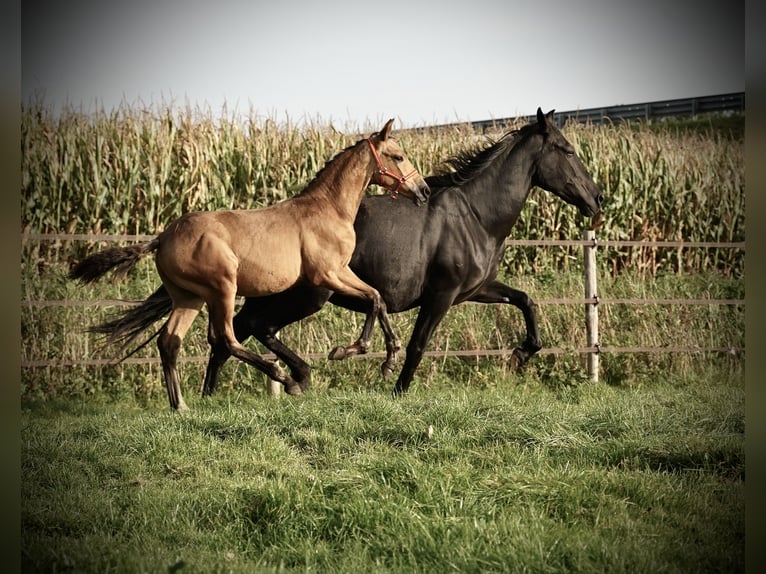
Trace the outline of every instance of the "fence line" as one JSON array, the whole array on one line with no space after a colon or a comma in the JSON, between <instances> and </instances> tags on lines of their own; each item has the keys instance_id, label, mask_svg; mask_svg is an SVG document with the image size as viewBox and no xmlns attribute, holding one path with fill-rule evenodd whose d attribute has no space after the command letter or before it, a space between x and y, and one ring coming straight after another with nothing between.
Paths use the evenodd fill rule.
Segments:
<instances>
[{"instance_id":1,"label":"fence line","mask_svg":"<svg viewBox=\"0 0 766 574\"><path fill-rule=\"evenodd\" d=\"M596 245L600 247L635 247L658 248L702 248L745 249L745 241L723 242L673 240L655 240L651 241L635 240L595 239L506 239L506 246L539 247L574 247L590 245ZM150 241L158 235L154 234L94 234L86 233L82 234L68 233L42 233L28 232L22 234L22 239L34 241L85 241L89 242Z\"/></svg>"},{"instance_id":2,"label":"fence line","mask_svg":"<svg viewBox=\"0 0 766 574\"><path fill-rule=\"evenodd\" d=\"M646 353L650 354L671 353L724 353L736 355L745 351L744 347L688 347L676 346L654 347L627 347L598 345L572 348L552 347L540 349L535 355L586 354L631 354ZM59 367L136 365L161 364L160 357L130 357L123 359L85 359L81 360L63 359L21 360L21 368L36 368ZM480 349L478 350L433 350L424 352L424 356L435 358L459 357L468 358L513 356L514 349ZM187 357L179 356L178 363L206 363L210 357L196 355ZM355 355L349 358L356 360L387 358L385 352L369 352L362 355ZM310 352L300 354L304 359L313 360L327 359L327 353ZM276 360L274 353L262 353L262 357L268 360Z\"/></svg>"},{"instance_id":3,"label":"fence line","mask_svg":"<svg viewBox=\"0 0 766 574\"><path fill-rule=\"evenodd\" d=\"M633 298L612 298L596 296L583 298L563 298L534 299L535 304L539 306L552 305L599 304L642 305L691 305L695 306L706 305L734 306L745 305L746 299L694 299L672 298L653 299ZM29 307L42 308L56 307L61 308L116 307L127 307L140 305L141 301L108 299L110 300L23 300L22 304ZM240 297L236 304L241 304L245 301ZM466 302L468 304L485 305L481 303Z\"/></svg>"},{"instance_id":4,"label":"fence line","mask_svg":"<svg viewBox=\"0 0 766 574\"><path fill-rule=\"evenodd\" d=\"M537 240L507 239L506 246L563 247L582 247L584 252L585 286L585 296L577 298L552 298L535 301L536 305L584 305L586 313L587 346L574 348L544 348L537 354L586 354L588 358L588 371L592 380L598 381L598 358L601 353L727 353L735 355L745 351L740 347L687 347L673 346L651 347L621 347L600 345L598 334L598 306L606 304L648 305L745 305L745 299L672 299L611 298L598 296L596 261L596 251L598 247L690 248L704 248L745 249L745 242L664 241L614 240L596 239L594 231L584 231L582 240L541 239ZM32 368L153 364L160 364L160 357L130 357L123 359L98 359L68 360L58 359L22 360L21 368ZM105 241L109 242L126 241L149 241L157 235L129 234L100 234L36 233L22 233L22 239L33 241ZM116 299L94 301L58 300L49 301L41 300L21 301L25 305L38 308L55 307L131 306L141 303ZM441 350L425 351L425 357L465 357L469 358L507 356L513 354L513 349L481 349L477 350ZM209 358L205 356L179 357L179 362L206 362ZM362 359L383 358L387 355L382 352L371 352L357 357ZM304 353L306 359L326 359L325 353ZM276 359L275 355L268 353L263 357L272 360Z\"/></svg>"}]
</instances>

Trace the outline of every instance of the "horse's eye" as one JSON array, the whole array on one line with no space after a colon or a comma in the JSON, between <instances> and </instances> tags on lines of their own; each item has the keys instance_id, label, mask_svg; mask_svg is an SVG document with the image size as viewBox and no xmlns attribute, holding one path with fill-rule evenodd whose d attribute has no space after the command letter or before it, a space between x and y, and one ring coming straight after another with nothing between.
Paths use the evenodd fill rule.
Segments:
<instances>
[{"instance_id":1,"label":"horse's eye","mask_svg":"<svg viewBox=\"0 0 766 574\"><path fill-rule=\"evenodd\" d=\"M392 156L392 159L397 162L402 162L404 158L403 157L402 155L398 155L398 154Z\"/></svg>"},{"instance_id":2,"label":"horse's eye","mask_svg":"<svg viewBox=\"0 0 766 574\"><path fill-rule=\"evenodd\" d=\"M572 158L575 154L574 149L568 146L559 146L559 148L566 156Z\"/></svg>"}]
</instances>

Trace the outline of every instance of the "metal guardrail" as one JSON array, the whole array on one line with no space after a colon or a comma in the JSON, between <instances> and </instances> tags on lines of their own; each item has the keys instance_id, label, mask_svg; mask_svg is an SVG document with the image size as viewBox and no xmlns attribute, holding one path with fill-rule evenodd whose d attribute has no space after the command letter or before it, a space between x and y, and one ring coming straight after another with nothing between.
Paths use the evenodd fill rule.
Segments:
<instances>
[{"instance_id":1,"label":"metal guardrail","mask_svg":"<svg viewBox=\"0 0 766 574\"><path fill-rule=\"evenodd\" d=\"M745 109L745 92L731 93L699 97L665 100L614 106L586 108L555 113L556 124L560 127L569 120L585 123L599 124L605 122L657 119L671 117L696 116L701 114L718 113L743 113ZM483 131L508 124L518 120L534 121L537 116L531 115L469 122L474 129ZM463 124L443 124L432 128L441 128Z\"/></svg>"}]
</instances>

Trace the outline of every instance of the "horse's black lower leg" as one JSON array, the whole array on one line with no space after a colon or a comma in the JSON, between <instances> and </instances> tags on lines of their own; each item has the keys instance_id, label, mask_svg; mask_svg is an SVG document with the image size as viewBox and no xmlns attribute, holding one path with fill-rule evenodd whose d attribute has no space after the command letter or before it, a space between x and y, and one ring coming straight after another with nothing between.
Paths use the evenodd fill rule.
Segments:
<instances>
[{"instance_id":1,"label":"horse's black lower leg","mask_svg":"<svg viewBox=\"0 0 766 574\"><path fill-rule=\"evenodd\" d=\"M277 355L276 356L286 364L294 381L299 384L301 390L306 390L310 387L311 381L311 366L299 356L289 348L278 338L276 329L269 329L264 332L256 332L252 334L266 347Z\"/></svg>"},{"instance_id":2,"label":"horse's black lower leg","mask_svg":"<svg viewBox=\"0 0 766 574\"><path fill-rule=\"evenodd\" d=\"M248 298L233 319L234 336L241 344L252 335L286 364L292 377L302 390L309 389L311 378L311 366L279 340L277 333L284 327L311 315L319 311L331 295L331 291L309 285L299 285L281 293L265 297ZM224 347L212 350L202 394L212 394L215 389L220 368L230 355Z\"/></svg>"},{"instance_id":3,"label":"horse's black lower leg","mask_svg":"<svg viewBox=\"0 0 766 574\"><path fill-rule=\"evenodd\" d=\"M536 306L534 302L525 292L513 288L498 281L492 281L484 286L481 290L472 296L470 300L476 302L489 304L502 303L512 305L520 309L524 317L526 330L526 337L521 346L514 349L512 356L512 368L518 368L524 364L536 353L542 348L536 315Z\"/></svg>"},{"instance_id":4,"label":"horse's black lower leg","mask_svg":"<svg viewBox=\"0 0 766 574\"><path fill-rule=\"evenodd\" d=\"M385 305L379 295L369 301L369 307L366 312L365 322L360 336L353 344L346 346L337 346L331 350L328 356L329 360L342 360L358 354L365 354L368 350L375 321L380 315L381 308L385 309Z\"/></svg>"},{"instance_id":5,"label":"horse's black lower leg","mask_svg":"<svg viewBox=\"0 0 766 574\"><path fill-rule=\"evenodd\" d=\"M302 387L294 380L275 362L267 360L255 353L247 349L240 344L231 342L233 343L227 343L227 349L230 354L243 361L253 366L265 374L271 379L282 383L286 393L292 395L298 395L302 394Z\"/></svg>"},{"instance_id":6,"label":"horse's black lower leg","mask_svg":"<svg viewBox=\"0 0 766 574\"><path fill-rule=\"evenodd\" d=\"M223 340L217 342L212 331L212 323L208 323L208 339L211 349L201 392L202 396L211 396L214 392L217 386L217 382L220 371L223 365L231 355L228 347ZM245 329L241 329L238 334L236 316L233 322L235 336L240 343L249 336Z\"/></svg>"},{"instance_id":7,"label":"horse's black lower leg","mask_svg":"<svg viewBox=\"0 0 766 574\"><path fill-rule=\"evenodd\" d=\"M311 385L311 366L279 339L278 334L284 327L314 314L322 308L333 292L323 288L302 284L281 293L261 298L248 299L234 318L235 335L239 341L243 341L248 334L253 336L280 359L289 368L292 378L306 391Z\"/></svg>"},{"instance_id":8,"label":"horse's black lower leg","mask_svg":"<svg viewBox=\"0 0 766 574\"><path fill-rule=\"evenodd\" d=\"M385 308L379 316L379 321L385 336L386 352L387 352L385 361L381 365L381 372L384 378L392 374L396 364L398 351L402 348L399 340L390 324L389 318Z\"/></svg>"},{"instance_id":9,"label":"horse's black lower leg","mask_svg":"<svg viewBox=\"0 0 766 574\"><path fill-rule=\"evenodd\" d=\"M423 304L420 309L413 331L407 346L405 360L400 374L393 390L393 395L398 396L407 392L412 381L416 370L421 361L428 344L436 328L446 314L454 301L454 296L450 294L441 294L439 297Z\"/></svg>"},{"instance_id":10,"label":"horse's black lower leg","mask_svg":"<svg viewBox=\"0 0 766 574\"><path fill-rule=\"evenodd\" d=\"M338 360L347 358L357 354L363 354L367 352L375 321L377 317L385 338L386 352L386 359L381 365L381 372L385 378L392 373L396 364L398 351L402 348L400 342L390 322L386 305L382 298L378 298L378 302L370 301L370 307L360 311L367 313L361 336L354 344L346 347L338 346L331 351L328 358L332 360ZM343 305L358 311L358 305L351 306Z\"/></svg>"},{"instance_id":11,"label":"horse's black lower leg","mask_svg":"<svg viewBox=\"0 0 766 574\"><path fill-rule=\"evenodd\" d=\"M233 310L233 292L225 293L219 298L208 302L209 318L208 341L214 351L221 351L240 360L249 364L265 374L271 379L282 383L287 394L298 395L302 394L301 388L276 362L265 359L258 354L244 347L237 339L234 333L233 324L234 315Z\"/></svg>"},{"instance_id":12,"label":"horse's black lower leg","mask_svg":"<svg viewBox=\"0 0 766 574\"><path fill-rule=\"evenodd\" d=\"M216 388L219 372L223 365L231 355L225 345L211 345L211 351L207 366L201 394L204 396L209 396L213 394Z\"/></svg>"}]
</instances>

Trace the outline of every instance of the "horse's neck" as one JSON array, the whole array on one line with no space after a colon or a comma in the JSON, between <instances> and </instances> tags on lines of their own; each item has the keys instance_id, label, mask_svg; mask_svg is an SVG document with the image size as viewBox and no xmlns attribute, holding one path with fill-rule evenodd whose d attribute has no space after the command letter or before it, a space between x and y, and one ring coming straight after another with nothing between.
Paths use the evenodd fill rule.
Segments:
<instances>
[{"instance_id":1,"label":"horse's neck","mask_svg":"<svg viewBox=\"0 0 766 574\"><path fill-rule=\"evenodd\" d=\"M518 218L532 187L534 153L528 140L518 142L508 153L504 159L496 161L485 169L481 175L467 184L464 189L466 198L477 217L489 235L499 242L506 239Z\"/></svg>"},{"instance_id":2,"label":"horse's neck","mask_svg":"<svg viewBox=\"0 0 766 574\"><path fill-rule=\"evenodd\" d=\"M324 196L327 200L343 218L353 222L362 200L372 177L371 157L358 144L340 156L336 157L319 180L314 181L307 193L318 196Z\"/></svg>"}]
</instances>

